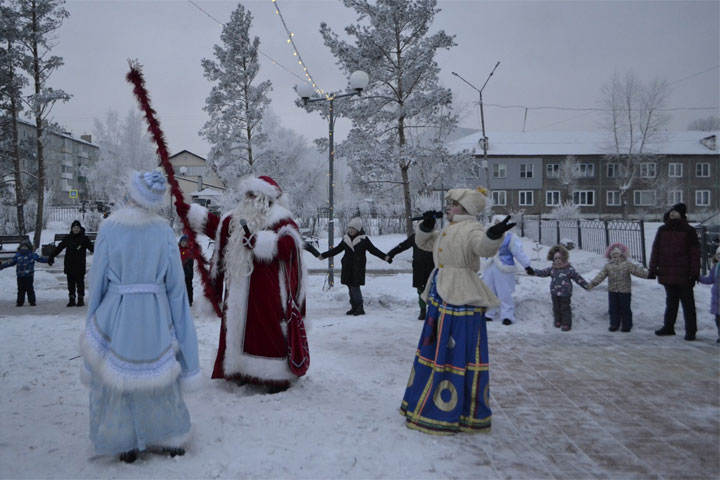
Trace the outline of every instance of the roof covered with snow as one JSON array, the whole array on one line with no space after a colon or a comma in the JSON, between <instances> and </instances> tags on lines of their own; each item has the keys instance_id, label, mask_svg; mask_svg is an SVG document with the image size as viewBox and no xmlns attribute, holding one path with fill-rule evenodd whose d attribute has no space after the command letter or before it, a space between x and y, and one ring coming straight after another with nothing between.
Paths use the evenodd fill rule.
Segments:
<instances>
[{"instance_id":1,"label":"roof covered with snow","mask_svg":"<svg viewBox=\"0 0 720 480\"><path fill-rule=\"evenodd\" d=\"M559 155L604 155L613 152L613 144L608 132L488 132L489 145L488 156ZM682 131L680 132L666 132L659 138L646 146L644 152L670 155L720 155L717 142L720 132ZM479 154L483 153L481 141L482 133L477 132L449 143L448 147L451 152L456 153L467 150ZM716 142L702 140L716 135Z\"/></svg>"}]
</instances>

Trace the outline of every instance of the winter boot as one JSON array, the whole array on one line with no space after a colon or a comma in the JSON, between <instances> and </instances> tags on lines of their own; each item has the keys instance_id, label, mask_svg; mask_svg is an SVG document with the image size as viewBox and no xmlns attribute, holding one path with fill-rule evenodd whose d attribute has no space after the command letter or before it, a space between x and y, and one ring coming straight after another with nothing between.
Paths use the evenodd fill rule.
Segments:
<instances>
[{"instance_id":1,"label":"winter boot","mask_svg":"<svg viewBox=\"0 0 720 480\"><path fill-rule=\"evenodd\" d=\"M121 453L119 456L120 461L122 461L126 463L133 463L137 458L139 453L137 449L134 449L129 451Z\"/></svg>"},{"instance_id":2,"label":"winter boot","mask_svg":"<svg viewBox=\"0 0 720 480\"><path fill-rule=\"evenodd\" d=\"M426 314L426 307L422 307L419 314L418 319L419 320L425 320Z\"/></svg>"},{"instance_id":3,"label":"winter boot","mask_svg":"<svg viewBox=\"0 0 720 480\"><path fill-rule=\"evenodd\" d=\"M69 307L76 306L75 295L69 295L69 301L67 305L65 306Z\"/></svg>"},{"instance_id":4,"label":"winter boot","mask_svg":"<svg viewBox=\"0 0 720 480\"><path fill-rule=\"evenodd\" d=\"M353 313L354 316L362 315L366 315L365 314L363 307L363 302L361 301L356 304L356 307Z\"/></svg>"},{"instance_id":5,"label":"winter boot","mask_svg":"<svg viewBox=\"0 0 720 480\"><path fill-rule=\"evenodd\" d=\"M82 296L78 296L78 298L76 306L80 307L85 305L83 299L84 301L84 297Z\"/></svg>"},{"instance_id":6,"label":"winter boot","mask_svg":"<svg viewBox=\"0 0 720 480\"><path fill-rule=\"evenodd\" d=\"M503 318L502 324L507 326L512 324L513 322L509 318L505 318L504 320Z\"/></svg>"},{"instance_id":7,"label":"winter boot","mask_svg":"<svg viewBox=\"0 0 720 480\"><path fill-rule=\"evenodd\" d=\"M696 338L696 336L695 332L686 332L686 334L684 336L684 340L689 341L694 341Z\"/></svg>"},{"instance_id":8,"label":"winter boot","mask_svg":"<svg viewBox=\"0 0 720 480\"><path fill-rule=\"evenodd\" d=\"M675 331L674 331L673 327L664 326L660 329L654 331L657 336L664 336L675 335Z\"/></svg>"},{"instance_id":9,"label":"winter boot","mask_svg":"<svg viewBox=\"0 0 720 480\"><path fill-rule=\"evenodd\" d=\"M354 315L357 307L355 302L351 300L350 302L351 304L351 309L346 312L346 315Z\"/></svg>"},{"instance_id":10,"label":"winter boot","mask_svg":"<svg viewBox=\"0 0 720 480\"><path fill-rule=\"evenodd\" d=\"M168 455L171 457L180 456L184 456L185 452L184 448L180 447L162 447L159 452L161 454Z\"/></svg>"}]
</instances>

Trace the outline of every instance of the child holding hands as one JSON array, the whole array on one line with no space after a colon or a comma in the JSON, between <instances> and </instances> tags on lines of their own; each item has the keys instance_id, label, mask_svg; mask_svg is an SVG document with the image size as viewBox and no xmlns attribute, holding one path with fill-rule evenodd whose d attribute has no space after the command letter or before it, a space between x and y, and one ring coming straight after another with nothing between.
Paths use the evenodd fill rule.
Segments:
<instances>
[{"instance_id":1,"label":"child holding hands","mask_svg":"<svg viewBox=\"0 0 720 480\"><path fill-rule=\"evenodd\" d=\"M554 326L565 332L571 330L572 324L571 295L572 296L572 280L586 290L590 289L589 285L585 279L579 274L575 270L569 262L569 252L563 245L556 245L551 247L548 253L547 259L552 262L552 266L545 269L538 270L534 270L534 276L543 277L551 277L550 289L553 306L554 322Z\"/></svg>"},{"instance_id":2,"label":"child holding hands","mask_svg":"<svg viewBox=\"0 0 720 480\"><path fill-rule=\"evenodd\" d=\"M605 256L609 261L590 283L590 287L594 288L603 282L606 277L608 278L608 294L610 325L609 331L614 332L620 328L622 332L630 332L632 328L631 293L631 275L646 279L648 275L648 270L627 260L629 253L628 247L619 242L611 244L606 250Z\"/></svg>"},{"instance_id":3,"label":"child holding hands","mask_svg":"<svg viewBox=\"0 0 720 480\"><path fill-rule=\"evenodd\" d=\"M718 247L712 259L713 266L711 268L707 276L700 276L699 281L704 284L712 284L711 295L711 314L714 315L716 325L718 329L719 338L717 339L717 343L720 343L720 296L719 292L720 276L720 247Z\"/></svg>"}]
</instances>

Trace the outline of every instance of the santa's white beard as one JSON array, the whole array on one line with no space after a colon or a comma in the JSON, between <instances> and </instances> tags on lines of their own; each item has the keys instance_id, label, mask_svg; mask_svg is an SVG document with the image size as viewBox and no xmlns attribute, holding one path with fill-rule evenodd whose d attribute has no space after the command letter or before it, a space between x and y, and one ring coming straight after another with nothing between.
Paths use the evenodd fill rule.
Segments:
<instances>
[{"instance_id":1,"label":"santa's white beard","mask_svg":"<svg viewBox=\"0 0 720 480\"><path fill-rule=\"evenodd\" d=\"M270 203L264 196L259 195L253 198L246 197L232 213L232 217L229 227L230 236L227 243L224 260L224 269L228 284L232 284L234 279L239 275L248 276L252 274L253 268L253 257L252 250L242 245L245 232L239 220L244 220L251 234L261 230L266 227L267 214L270 208Z\"/></svg>"}]
</instances>

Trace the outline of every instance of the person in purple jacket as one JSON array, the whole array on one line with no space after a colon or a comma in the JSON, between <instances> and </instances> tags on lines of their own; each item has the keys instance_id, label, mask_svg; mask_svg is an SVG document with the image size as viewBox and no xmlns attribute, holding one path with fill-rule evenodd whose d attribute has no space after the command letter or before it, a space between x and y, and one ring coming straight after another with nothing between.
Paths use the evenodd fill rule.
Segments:
<instances>
[{"instance_id":1,"label":"person in purple jacket","mask_svg":"<svg viewBox=\"0 0 720 480\"><path fill-rule=\"evenodd\" d=\"M666 290L666 304L663 326L654 333L659 336L675 335L674 325L676 320L679 304L682 304L685 326L685 340L694 341L697 329L696 310L693 289L700 276L700 246L696 230L688 224L686 215L687 209L684 203L677 203L664 216L664 224L657 231L652 248L649 267L648 279L656 279Z\"/></svg>"},{"instance_id":2,"label":"person in purple jacket","mask_svg":"<svg viewBox=\"0 0 720 480\"><path fill-rule=\"evenodd\" d=\"M720 247L718 247L712 260L713 265L710 270L707 276L701 276L699 281L704 284L712 284L711 295L711 303L710 312L714 317L719 337L716 342L720 344L720 295L718 291L720 283Z\"/></svg>"},{"instance_id":3,"label":"person in purple jacket","mask_svg":"<svg viewBox=\"0 0 720 480\"><path fill-rule=\"evenodd\" d=\"M572 286L572 280L586 290L591 288L588 283L574 268L569 262L569 251L562 245L554 245L548 252L547 259L552 262L552 266L541 270L534 270L532 275L540 277L551 277L550 289L553 307L554 321L554 326L565 332L571 330L572 324L572 317L571 300L573 287Z\"/></svg>"}]
</instances>

